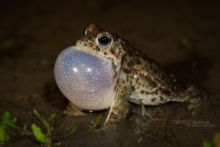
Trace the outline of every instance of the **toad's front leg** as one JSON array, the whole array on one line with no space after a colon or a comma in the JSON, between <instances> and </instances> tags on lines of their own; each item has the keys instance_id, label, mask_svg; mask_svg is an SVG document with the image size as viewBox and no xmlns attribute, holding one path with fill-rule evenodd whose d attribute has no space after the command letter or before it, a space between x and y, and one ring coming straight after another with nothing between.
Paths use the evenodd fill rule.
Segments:
<instances>
[{"instance_id":1,"label":"toad's front leg","mask_svg":"<svg viewBox=\"0 0 220 147\"><path fill-rule=\"evenodd\" d=\"M105 121L104 126L112 126L119 123L125 119L130 111L128 97L128 87L119 80L117 83L116 88L116 92L114 100L111 106L107 117Z\"/></svg>"}]
</instances>

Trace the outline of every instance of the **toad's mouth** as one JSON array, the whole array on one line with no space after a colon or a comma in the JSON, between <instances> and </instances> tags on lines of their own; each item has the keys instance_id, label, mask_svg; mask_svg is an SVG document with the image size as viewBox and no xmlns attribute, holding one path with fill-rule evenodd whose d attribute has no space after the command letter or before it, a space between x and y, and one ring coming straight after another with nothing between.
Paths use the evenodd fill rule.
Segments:
<instances>
[{"instance_id":1,"label":"toad's mouth","mask_svg":"<svg viewBox=\"0 0 220 147\"><path fill-rule=\"evenodd\" d=\"M106 62L111 62L112 65L114 65L114 67L121 66L117 64L120 64L121 55L118 56L118 58L113 54L104 55L97 51L89 49L88 47L80 45L76 44L78 45L73 46L73 48L74 48L81 52L84 52L86 54L90 54L88 55L94 56Z\"/></svg>"}]
</instances>

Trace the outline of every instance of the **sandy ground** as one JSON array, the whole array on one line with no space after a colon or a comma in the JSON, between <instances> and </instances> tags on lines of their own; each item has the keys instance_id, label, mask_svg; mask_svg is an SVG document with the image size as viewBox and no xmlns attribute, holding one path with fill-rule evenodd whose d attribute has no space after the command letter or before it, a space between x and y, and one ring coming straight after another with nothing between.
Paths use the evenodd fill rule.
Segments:
<instances>
[{"instance_id":1,"label":"sandy ground","mask_svg":"<svg viewBox=\"0 0 220 147\"><path fill-rule=\"evenodd\" d=\"M66 139L61 140L62 144L68 147L75 146L87 147L94 146L99 147L108 146L123 147L127 146L168 147L200 147L205 139L212 140L213 135L220 131L220 88L218 84L220 83L220 34L219 3L203 3L200 1L162 1L158 0L154 1L135 0L127 1L124 0L120 1L114 0L110 1L104 0L60 1L56 0L54 1L15 1L1 2L0 9L0 91L0 114L2 114L7 110L17 117L21 123L28 122L29 124L34 121L31 110L35 108L46 116L53 112L57 112L57 118L53 128L55 128L54 137L56 138L66 130L69 126L75 122L80 122L81 126L79 130L72 136ZM106 115L106 112L102 112L79 117L68 116L63 114L66 104L66 100L59 91L54 81L53 69L55 60L59 53L65 48L74 44L75 42L83 33L84 28L91 22L95 23L105 28L109 29L122 35L130 41L133 45L142 50L150 57L155 59L169 70L174 73L182 80L186 82L191 81L209 91L210 96L203 106L199 109L196 115L192 115L187 109L187 105L172 103L156 107L150 107L149 110L154 112L153 119L141 120L134 116L129 119L127 123L116 130L112 129L104 131L90 131L89 127L92 121L99 115ZM15 135L5 146L41 146L30 138ZM181 42L182 38L188 38L190 49L183 48ZM139 106L134 106L135 111L139 111Z\"/></svg>"}]
</instances>

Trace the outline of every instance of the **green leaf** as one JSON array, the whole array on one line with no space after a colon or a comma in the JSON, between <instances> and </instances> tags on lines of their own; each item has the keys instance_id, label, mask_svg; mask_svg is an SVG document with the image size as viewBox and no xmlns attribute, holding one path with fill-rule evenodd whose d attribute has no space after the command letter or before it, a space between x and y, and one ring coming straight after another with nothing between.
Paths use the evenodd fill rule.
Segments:
<instances>
[{"instance_id":1,"label":"green leaf","mask_svg":"<svg viewBox=\"0 0 220 147\"><path fill-rule=\"evenodd\" d=\"M7 127L2 121L0 124L0 144L4 144L7 140L8 142L9 136L7 133Z\"/></svg>"},{"instance_id":2,"label":"green leaf","mask_svg":"<svg viewBox=\"0 0 220 147\"><path fill-rule=\"evenodd\" d=\"M204 140L203 143L203 147L212 147L212 145L210 141Z\"/></svg>"},{"instance_id":3,"label":"green leaf","mask_svg":"<svg viewBox=\"0 0 220 147\"><path fill-rule=\"evenodd\" d=\"M17 130L21 130L21 127L17 125L17 118L12 116L10 112L6 111L3 115L3 123L7 125L12 128L16 129Z\"/></svg>"},{"instance_id":4,"label":"green leaf","mask_svg":"<svg viewBox=\"0 0 220 147\"><path fill-rule=\"evenodd\" d=\"M72 135L79 129L80 125L79 123L75 123L74 125L73 123L73 126L69 128L67 132L64 134L64 138L66 138Z\"/></svg>"},{"instance_id":5,"label":"green leaf","mask_svg":"<svg viewBox=\"0 0 220 147\"><path fill-rule=\"evenodd\" d=\"M35 138L38 142L45 143L46 141L46 135L42 132L41 128L34 123L31 125L32 130L32 134L33 133Z\"/></svg>"},{"instance_id":6,"label":"green leaf","mask_svg":"<svg viewBox=\"0 0 220 147\"><path fill-rule=\"evenodd\" d=\"M3 122L11 121L10 122L16 123L16 118L13 118L13 117L10 112L6 111L3 115Z\"/></svg>"}]
</instances>

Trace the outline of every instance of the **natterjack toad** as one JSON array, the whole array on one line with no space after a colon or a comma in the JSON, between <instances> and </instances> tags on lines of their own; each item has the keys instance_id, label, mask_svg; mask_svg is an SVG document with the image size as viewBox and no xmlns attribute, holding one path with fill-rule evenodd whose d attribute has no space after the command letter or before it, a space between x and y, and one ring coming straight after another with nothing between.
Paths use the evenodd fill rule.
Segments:
<instances>
[{"instance_id":1,"label":"natterjack toad","mask_svg":"<svg viewBox=\"0 0 220 147\"><path fill-rule=\"evenodd\" d=\"M77 40L76 45L65 50L59 55L55 65L55 78L59 88L68 99L78 108L84 110L98 110L110 108L105 124L107 125L118 122L124 119L129 111L129 101L137 104L152 105L157 105L172 101L182 102L189 101L193 101L199 97L199 92L194 86L181 86L163 70L159 64L145 55L145 54L131 46L128 42L118 35L100 28L93 24L90 24L85 30L85 34L81 39Z\"/></svg>"}]
</instances>

